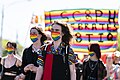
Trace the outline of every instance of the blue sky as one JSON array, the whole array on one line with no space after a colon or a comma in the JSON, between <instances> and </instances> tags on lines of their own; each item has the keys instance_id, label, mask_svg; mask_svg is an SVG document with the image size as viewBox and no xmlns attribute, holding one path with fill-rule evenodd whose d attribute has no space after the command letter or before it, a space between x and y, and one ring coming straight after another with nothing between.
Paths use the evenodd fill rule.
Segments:
<instances>
[{"instance_id":1,"label":"blue sky","mask_svg":"<svg viewBox=\"0 0 120 80\"><path fill-rule=\"evenodd\" d=\"M4 5L4 14L3 31L2 33L3 39L7 39L11 41L16 41L16 34L18 34L18 42L25 47L29 46L31 43L30 39L29 38L29 33L31 18L33 14L38 15L43 15L43 12L46 11L51 10L64 9L68 9L85 8L102 9L119 9L120 12L120 0L0 0L0 25L1 23L2 8L3 6L1 5ZM1 24L0 26L0 36L1 34ZM119 21L120 23L120 20ZM119 31L120 33L120 30Z\"/></svg>"}]
</instances>

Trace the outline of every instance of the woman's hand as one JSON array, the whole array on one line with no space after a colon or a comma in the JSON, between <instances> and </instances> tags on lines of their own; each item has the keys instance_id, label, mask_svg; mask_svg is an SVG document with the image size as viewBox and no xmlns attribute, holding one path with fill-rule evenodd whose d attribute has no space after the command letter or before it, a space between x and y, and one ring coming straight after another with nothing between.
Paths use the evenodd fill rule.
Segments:
<instances>
[{"instance_id":1,"label":"woman's hand","mask_svg":"<svg viewBox=\"0 0 120 80\"><path fill-rule=\"evenodd\" d=\"M25 66L24 71L26 72L30 70L31 72L31 68L32 69L34 65L32 64L27 64L29 65Z\"/></svg>"},{"instance_id":2,"label":"woman's hand","mask_svg":"<svg viewBox=\"0 0 120 80\"><path fill-rule=\"evenodd\" d=\"M16 76L15 79L16 80L20 80L20 76Z\"/></svg>"},{"instance_id":3,"label":"woman's hand","mask_svg":"<svg viewBox=\"0 0 120 80\"><path fill-rule=\"evenodd\" d=\"M16 75L15 80L24 80L25 79L25 75L23 74L21 74L17 76Z\"/></svg>"},{"instance_id":4,"label":"woman's hand","mask_svg":"<svg viewBox=\"0 0 120 80\"><path fill-rule=\"evenodd\" d=\"M39 68L33 65L35 64L28 64L24 69L25 72L29 71L30 69L30 71L37 72L37 68Z\"/></svg>"}]
</instances>

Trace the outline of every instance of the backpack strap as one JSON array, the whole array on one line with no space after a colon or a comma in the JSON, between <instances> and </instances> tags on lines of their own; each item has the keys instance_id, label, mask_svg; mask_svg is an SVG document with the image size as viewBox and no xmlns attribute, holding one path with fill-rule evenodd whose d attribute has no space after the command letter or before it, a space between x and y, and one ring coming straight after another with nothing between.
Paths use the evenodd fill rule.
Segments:
<instances>
[{"instance_id":1,"label":"backpack strap","mask_svg":"<svg viewBox=\"0 0 120 80\"><path fill-rule=\"evenodd\" d=\"M65 80L70 80L70 71L68 58L69 53L68 55L69 51L69 46L67 45L66 44L65 48L64 48L61 50L65 53L63 57L63 58L65 65L65 69L66 73Z\"/></svg>"}]
</instances>

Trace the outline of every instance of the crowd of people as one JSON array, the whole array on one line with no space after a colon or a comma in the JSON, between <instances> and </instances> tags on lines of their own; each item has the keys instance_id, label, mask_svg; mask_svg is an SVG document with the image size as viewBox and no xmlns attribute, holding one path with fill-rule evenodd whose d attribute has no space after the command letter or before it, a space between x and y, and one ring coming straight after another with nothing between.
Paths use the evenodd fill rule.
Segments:
<instances>
[{"instance_id":1,"label":"crowd of people","mask_svg":"<svg viewBox=\"0 0 120 80\"><path fill-rule=\"evenodd\" d=\"M17 48L17 44L13 42L8 42L6 45L7 56L3 58L1 58L0 63L1 61L0 68L0 80L120 80L120 56L117 54L120 53L120 52L116 52L115 54L106 56L106 63L104 63L101 59L101 52L100 47L98 43L92 43L88 46L88 50L89 52L87 56L84 60L80 61L78 57L74 52L71 47L70 42L71 41L73 37L69 28L70 28L67 24L60 22L56 21L52 24L51 33L51 37L48 37L53 39L50 41L52 42L47 42L48 38L45 33L42 29L43 28L36 27L32 27L30 30L30 38L33 43L30 47L24 49L23 53L22 58L21 60L15 56Z\"/></svg>"}]
</instances>

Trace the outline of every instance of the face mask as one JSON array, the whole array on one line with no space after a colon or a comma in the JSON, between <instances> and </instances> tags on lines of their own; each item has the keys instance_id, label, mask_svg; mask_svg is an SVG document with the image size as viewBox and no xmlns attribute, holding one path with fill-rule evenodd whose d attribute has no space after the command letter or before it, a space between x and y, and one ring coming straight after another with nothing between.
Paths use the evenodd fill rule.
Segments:
<instances>
[{"instance_id":1,"label":"face mask","mask_svg":"<svg viewBox=\"0 0 120 80\"><path fill-rule=\"evenodd\" d=\"M14 49L12 48L8 48L6 49L8 54L12 54L14 51Z\"/></svg>"},{"instance_id":2,"label":"face mask","mask_svg":"<svg viewBox=\"0 0 120 80\"><path fill-rule=\"evenodd\" d=\"M60 39L60 32L52 32L51 35L53 40L56 41Z\"/></svg>"},{"instance_id":3,"label":"face mask","mask_svg":"<svg viewBox=\"0 0 120 80\"><path fill-rule=\"evenodd\" d=\"M94 56L94 52L89 52L89 54L91 57Z\"/></svg>"},{"instance_id":4,"label":"face mask","mask_svg":"<svg viewBox=\"0 0 120 80\"><path fill-rule=\"evenodd\" d=\"M38 40L37 35L38 34L30 34L30 38L33 43L37 41Z\"/></svg>"}]
</instances>

